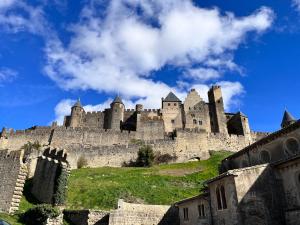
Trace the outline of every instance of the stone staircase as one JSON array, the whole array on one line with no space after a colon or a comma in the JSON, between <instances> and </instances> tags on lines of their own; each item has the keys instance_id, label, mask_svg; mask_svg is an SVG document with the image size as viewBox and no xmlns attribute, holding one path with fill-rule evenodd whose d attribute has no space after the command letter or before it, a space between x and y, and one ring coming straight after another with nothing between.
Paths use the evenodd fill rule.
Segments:
<instances>
[{"instance_id":1,"label":"stone staircase","mask_svg":"<svg viewBox=\"0 0 300 225\"><path fill-rule=\"evenodd\" d=\"M11 203L11 206L9 210L9 213L13 213L17 211L18 211L20 202L23 194L23 191L27 175L28 172L27 167L25 164L21 164L20 170L18 175L13 196Z\"/></svg>"}]
</instances>

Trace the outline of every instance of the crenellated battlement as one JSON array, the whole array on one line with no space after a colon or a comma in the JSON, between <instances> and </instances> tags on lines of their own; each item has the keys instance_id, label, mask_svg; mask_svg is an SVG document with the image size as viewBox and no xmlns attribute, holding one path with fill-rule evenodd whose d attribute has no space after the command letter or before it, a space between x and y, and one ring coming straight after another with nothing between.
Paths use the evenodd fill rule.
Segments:
<instances>
[{"instance_id":1,"label":"crenellated battlement","mask_svg":"<svg viewBox=\"0 0 300 225\"><path fill-rule=\"evenodd\" d=\"M5 150L1 150L0 153L0 160L3 159L11 160L16 161L20 161L23 154L24 153L20 150L21 151L13 151Z\"/></svg>"},{"instance_id":2,"label":"crenellated battlement","mask_svg":"<svg viewBox=\"0 0 300 225\"><path fill-rule=\"evenodd\" d=\"M64 149L61 150L56 148L49 147L45 149L43 153L43 156L46 157L56 160L65 162L66 160L67 162L67 151Z\"/></svg>"},{"instance_id":3,"label":"crenellated battlement","mask_svg":"<svg viewBox=\"0 0 300 225\"><path fill-rule=\"evenodd\" d=\"M135 112L135 109L126 109L125 112Z\"/></svg>"},{"instance_id":4,"label":"crenellated battlement","mask_svg":"<svg viewBox=\"0 0 300 225\"><path fill-rule=\"evenodd\" d=\"M94 116L103 114L103 112L101 111L89 111L85 113L85 115L90 116Z\"/></svg>"}]
</instances>

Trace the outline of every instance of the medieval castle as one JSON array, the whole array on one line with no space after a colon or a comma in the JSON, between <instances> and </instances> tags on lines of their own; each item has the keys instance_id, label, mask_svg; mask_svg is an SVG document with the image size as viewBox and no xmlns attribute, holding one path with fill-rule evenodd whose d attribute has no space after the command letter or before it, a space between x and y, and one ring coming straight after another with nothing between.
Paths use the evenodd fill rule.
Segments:
<instances>
[{"instance_id":1,"label":"medieval castle","mask_svg":"<svg viewBox=\"0 0 300 225\"><path fill-rule=\"evenodd\" d=\"M209 102L207 103L202 99L195 89L191 90L183 103L174 93L170 92L166 98L162 98L162 105L161 109L143 109L143 105L137 104L135 109L127 109L118 95L111 104L111 107L103 112L85 112L81 104L79 99L71 110L71 115L65 117L64 124L65 127L80 128L93 128L110 129L118 131L123 130L136 131L140 131L161 129L165 134L169 134L179 129L195 129L202 130L209 133L217 133L241 135L246 136L250 138L251 133L247 116L240 112L236 113L225 113L224 109L224 105L221 88L220 86L213 86L208 93Z\"/></svg>"},{"instance_id":2,"label":"medieval castle","mask_svg":"<svg viewBox=\"0 0 300 225\"><path fill-rule=\"evenodd\" d=\"M109 166L120 166L125 162L134 159L139 148L135 140L141 140L147 144L152 145L154 151L175 156L178 162L183 162L192 159L208 159L210 150L221 150L236 151L254 142L267 135L267 133L253 132L250 128L247 116L240 112L234 113L225 113L221 87L213 86L208 93L209 102L207 104L194 89L189 92L184 103L171 92L162 101L161 109L143 109L143 105L137 104L135 109L126 109L120 97L116 97L108 109L101 112L85 112L79 100L71 109L71 114L65 117L63 126L57 126L55 122L50 126L43 127L37 126L24 130L3 129L0 135L0 149L18 150L28 142L34 143L36 141L43 145L67 150L70 164L72 168L76 168L78 159L82 157L86 158L90 167Z\"/></svg>"},{"instance_id":3,"label":"medieval castle","mask_svg":"<svg viewBox=\"0 0 300 225\"><path fill-rule=\"evenodd\" d=\"M119 201L117 209L109 212L86 210L64 211L64 215L77 224L134 225L151 225L155 224L176 225L180 224L203 225L253 225L274 224L299 225L299 180L300 122L295 120L289 113L285 112L281 130L272 134L268 133L251 131L247 116L240 112L225 113L221 87L213 86L208 93L208 103L204 101L193 88L183 102L171 92L162 101L161 109L144 109L139 103L135 109L126 109L120 97L116 97L108 109L101 112L85 112L79 100L71 109L71 114L65 117L63 125L59 126L55 123L50 126L37 126L24 130L3 129L0 136L0 211L12 213L18 210L26 177L33 178L32 193L40 202L59 205L61 200L58 196L66 190L66 180L71 169L76 169L81 158L85 159L88 167L100 167L104 166L117 167L136 159L141 143L151 145L154 152L174 156L174 162L183 162L210 158L210 151L226 150L235 153L223 161L220 170L220 175L207 181L204 192L198 196L175 203L171 206L140 205ZM41 150L27 151L21 148L28 142L33 143L37 141L42 145ZM62 217L47 224L56 225L62 224Z\"/></svg>"}]
</instances>

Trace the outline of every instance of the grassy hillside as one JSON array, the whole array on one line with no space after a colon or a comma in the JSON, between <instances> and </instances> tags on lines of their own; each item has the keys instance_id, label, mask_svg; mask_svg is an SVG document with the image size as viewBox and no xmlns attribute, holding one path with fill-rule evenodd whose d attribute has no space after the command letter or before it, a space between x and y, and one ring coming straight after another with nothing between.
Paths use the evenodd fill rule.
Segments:
<instances>
[{"instance_id":1,"label":"grassy hillside","mask_svg":"<svg viewBox=\"0 0 300 225\"><path fill-rule=\"evenodd\" d=\"M110 209L114 208L119 198L122 198L129 202L133 202L153 204L170 204L182 199L193 196L198 194L204 181L218 174L218 165L222 159L231 154L227 152L215 152L210 159L198 162L192 162L180 164L162 165L149 168L88 168L73 170L70 177L67 204L67 208L76 209L86 208L99 209Z\"/></svg>"},{"instance_id":2,"label":"grassy hillside","mask_svg":"<svg viewBox=\"0 0 300 225\"><path fill-rule=\"evenodd\" d=\"M198 162L193 162L178 164L162 165L149 168L89 168L74 170L71 173L69 184L67 202L67 208L72 209L110 209L114 208L119 198L123 198L127 201L132 202L154 204L171 204L175 202L198 194L204 181L218 174L218 166L221 160L231 154L223 151L213 153L210 159ZM20 214L24 212L35 205L29 190L30 184L29 180L25 186L24 192L25 196L21 199L20 209L17 215L13 216L0 213L0 218L5 220L13 225L21 225L22 223L18 222Z\"/></svg>"}]
</instances>

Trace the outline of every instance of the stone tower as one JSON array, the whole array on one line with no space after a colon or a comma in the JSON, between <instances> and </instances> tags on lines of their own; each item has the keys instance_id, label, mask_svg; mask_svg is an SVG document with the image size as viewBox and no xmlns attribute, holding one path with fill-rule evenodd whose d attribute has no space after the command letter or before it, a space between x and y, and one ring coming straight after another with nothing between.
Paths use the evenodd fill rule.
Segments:
<instances>
[{"instance_id":1,"label":"stone tower","mask_svg":"<svg viewBox=\"0 0 300 225\"><path fill-rule=\"evenodd\" d=\"M116 96L116 97L112 103L111 104L111 116L110 125L110 129L116 130L120 130L121 128L121 123L122 123L124 119L124 115L125 107L120 97L121 96Z\"/></svg>"},{"instance_id":2,"label":"stone tower","mask_svg":"<svg viewBox=\"0 0 300 225\"><path fill-rule=\"evenodd\" d=\"M192 129L198 128L206 131L209 132L211 131L210 125L209 110L208 104L206 104L195 89L192 89L188 94L186 98L184 103L185 121L185 128Z\"/></svg>"},{"instance_id":3,"label":"stone tower","mask_svg":"<svg viewBox=\"0 0 300 225\"><path fill-rule=\"evenodd\" d=\"M284 128L296 122L296 119L286 110L285 110L283 118L281 125L282 128Z\"/></svg>"},{"instance_id":4,"label":"stone tower","mask_svg":"<svg viewBox=\"0 0 300 225\"><path fill-rule=\"evenodd\" d=\"M75 128L76 127L80 127L81 125L83 116L85 111L84 110L84 109L81 104L80 99L77 100L77 101L71 109L70 126L71 127Z\"/></svg>"},{"instance_id":5,"label":"stone tower","mask_svg":"<svg viewBox=\"0 0 300 225\"><path fill-rule=\"evenodd\" d=\"M227 122L224 110L224 105L221 88L220 86L214 86L209 90L208 95L209 101L210 107L209 105L210 110L211 128L211 132L216 133L228 133L227 128Z\"/></svg>"},{"instance_id":6,"label":"stone tower","mask_svg":"<svg viewBox=\"0 0 300 225\"><path fill-rule=\"evenodd\" d=\"M251 136L251 132L249 124L248 117L244 114L241 112L239 112L232 116L232 118L227 122L228 130L229 134L233 134L247 136Z\"/></svg>"},{"instance_id":7,"label":"stone tower","mask_svg":"<svg viewBox=\"0 0 300 225\"><path fill-rule=\"evenodd\" d=\"M165 130L166 134L172 132L176 129L181 128L183 128L183 108L181 100L173 93L171 91L166 98L162 98L162 114L164 122Z\"/></svg>"}]
</instances>

